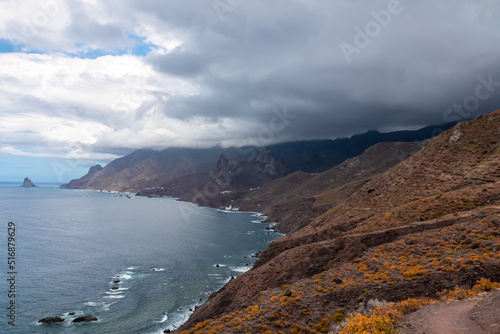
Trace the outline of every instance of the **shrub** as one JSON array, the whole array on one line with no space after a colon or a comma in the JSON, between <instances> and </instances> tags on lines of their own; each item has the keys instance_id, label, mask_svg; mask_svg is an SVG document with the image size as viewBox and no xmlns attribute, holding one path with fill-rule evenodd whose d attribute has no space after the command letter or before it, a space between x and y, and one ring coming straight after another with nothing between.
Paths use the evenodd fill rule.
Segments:
<instances>
[{"instance_id":1,"label":"shrub","mask_svg":"<svg viewBox=\"0 0 500 334\"><path fill-rule=\"evenodd\" d=\"M340 309L337 309L336 313L333 317L334 322L338 324L342 322L344 320L345 316L345 312L343 308L338 308Z\"/></svg>"}]
</instances>

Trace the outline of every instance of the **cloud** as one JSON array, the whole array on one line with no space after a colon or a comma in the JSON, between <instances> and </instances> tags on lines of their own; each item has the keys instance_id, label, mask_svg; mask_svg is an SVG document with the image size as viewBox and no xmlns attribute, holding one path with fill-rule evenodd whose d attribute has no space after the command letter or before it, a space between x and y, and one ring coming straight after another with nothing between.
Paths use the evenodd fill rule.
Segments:
<instances>
[{"instance_id":1,"label":"cloud","mask_svg":"<svg viewBox=\"0 0 500 334\"><path fill-rule=\"evenodd\" d=\"M202 56L191 52L185 52L174 50L173 52L162 54L152 54L147 59L148 63L152 65L158 71L182 77L189 77L199 75L204 70L205 66L204 62L207 61Z\"/></svg>"},{"instance_id":2,"label":"cloud","mask_svg":"<svg viewBox=\"0 0 500 334\"><path fill-rule=\"evenodd\" d=\"M136 148L179 146L199 147L247 144L267 132L276 115L273 110L286 108L293 118L263 142L342 137L373 129L384 131L443 123L450 118L461 119L498 109L500 104L500 44L494 42L500 39L500 4L492 0L482 0L471 3L446 0L438 2L401 0L397 10L389 12L390 2L385 0L368 1L328 0L315 1L295 0L226 2L230 5L222 12L210 1L118 1L8 0L0 3L0 38L11 43L19 52L0 53L0 145L3 153L63 156L76 152L87 158L124 154ZM489 97L459 113L453 105L463 105L481 83L489 78L492 82ZM358 50L347 57L341 46L347 43Z\"/></svg>"}]
</instances>

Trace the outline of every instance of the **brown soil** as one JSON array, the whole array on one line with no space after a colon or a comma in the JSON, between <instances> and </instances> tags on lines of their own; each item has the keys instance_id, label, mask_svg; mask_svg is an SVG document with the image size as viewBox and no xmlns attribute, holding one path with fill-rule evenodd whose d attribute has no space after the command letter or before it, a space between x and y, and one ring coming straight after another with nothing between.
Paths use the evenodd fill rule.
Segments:
<instances>
[{"instance_id":1,"label":"brown soil","mask_svg":"<svg viewBox=\"0 0 500 334\"><path fill-rule=\"evenodd\" d=\"M402 329L401 334L500 334L500 289L493 292L481 294L471 299L435 304L423 307L419 310L406 318L401 325Z\"/></svg>"}]
</instances>

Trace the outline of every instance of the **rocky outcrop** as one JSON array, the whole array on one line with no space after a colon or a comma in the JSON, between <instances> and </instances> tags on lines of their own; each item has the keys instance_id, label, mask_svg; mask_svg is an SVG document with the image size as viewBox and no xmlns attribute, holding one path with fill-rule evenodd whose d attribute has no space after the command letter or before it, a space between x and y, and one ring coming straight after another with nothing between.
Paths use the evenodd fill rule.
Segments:
<instances>
[{"instance_id":1,"label":"rocky outcrop","mask_svg":"<svg viewBox=\"0 0 500 334\"><path fill-rule=\"evenodd\" d=\"M79 323L84 322L88 323L89 322L97 321L99 320L95 317L91 315L84 315L86 316L81 316L76 318L71 322L74 323Z\"/></svg>"},{"instance_id":2,"label":"rocky outcrop","mask_svg":"<svg viewBox=\"0 0 500 334\"><path fill-rule=\"evenodd\" d=\"M279 177L287 175L287 169L282 163L277 160L270 150L266 146L260 153L255 160L256 164L256 168L258 172L259 171L269 174L273 177Z\"/></svg>"},{"instance_id":3,"label":"rocky outcrop","mask_svg":"<svg viewBox=\"0 0 500 334\"><path fill-rule=\"evenodd\" d=\"M24 180L23 184L20 186L26 188L36 187L35 183L34 185L33 183L27 176Z\"/></svg>"},{"instance_id":4,"label":"rocky outcrop","mask_svg":"<svg viewBox=\"0 0 500 334\"><path fill-rule=\"evenodd\" d=\"M47 317L38 321L38 323L47 324L51 324L60 323L64 321L65 320L59 317Z\"/></svg>"},{"instance_id":5,"label":"rocky outcrop","mask_svg":"<svg viewBox=\"0 0 500 334\"><path fill-rule=\"evenodd\" d=\"M103 167L99 164L97 164L93 166L89 169L89 171L87 175L90 176L103 169Z\"/></svg>"},{"instance_id":6,"label":"rocky outcrop","mask_svg":"<svg viewBox=\"0 0 500 334\"><path fill-rule=\"evenodd\" d=\"M231 165L224 153L221 153L220 157L213 172L212 179L218 185L221 190L229 189L231 185L231 175L232 177Z\"/></svg>"}]
</instances>

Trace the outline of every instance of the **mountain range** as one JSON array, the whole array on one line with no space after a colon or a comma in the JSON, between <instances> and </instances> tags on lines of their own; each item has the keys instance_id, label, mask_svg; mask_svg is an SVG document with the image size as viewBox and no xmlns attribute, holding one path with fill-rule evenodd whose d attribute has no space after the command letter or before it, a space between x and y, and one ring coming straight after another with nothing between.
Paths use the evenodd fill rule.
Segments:
<instances>
[{"instance_id":1,"label":"mountain range","mask_svg":"<svg viewBox=\"0 0 500 334\"><path fill-rule=\"evenodd\" d=\"M162 151L157 151L150 149L141 149L111 162L103 168L99 165L93 166L85 176L62 186L61 188L117 191L138 193L151 196L173 196L208 206L218 206L225 203L223 199L217 197L213 188L223 191L245 191L297 171L308 173L321 173L341 163L347 159L357 156L374 144L384 142L412 142L424 140L451 127L452 123L436 126L430 126L414 131L402 131L387 133L371 131L361 135L355 135L350 138L283 143L266 147L255 147L227 148L215 147L207 149L181 148L168 148ZM204 193L202 198L198 195L200 191ZM229 180L222 180L227 176ZM210 190L203 191L204 187ZM209 192L212 196L204 194ZM201 203L201 198L206 202Z\"/></svg>"}]
</instances>

